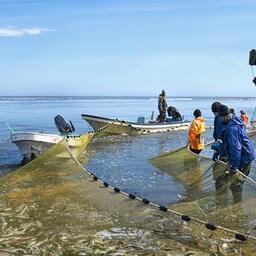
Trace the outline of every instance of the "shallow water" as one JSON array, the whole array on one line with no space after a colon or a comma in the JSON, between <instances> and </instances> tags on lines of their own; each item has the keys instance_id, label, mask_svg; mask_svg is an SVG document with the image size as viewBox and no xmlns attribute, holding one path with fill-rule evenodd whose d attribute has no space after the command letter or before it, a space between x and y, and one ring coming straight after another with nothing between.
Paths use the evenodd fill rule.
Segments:
<instances>
[{"instance_id":1,"label":"shallow water","mask_svg":"<svg viewBox=\"0 0 256 256\"><path fill-rule=\"evenodd\" d=\"M168 175L152 165L149 161L149 159L161 153L169 150L178 148L186 143L186 131L177 131L175 132L167 133L151 134L143 136L115 136L97 139L90 145L88 149L89 161L86 165L87 168L107 182L121 188L126 192L133 193L141 197L150 198L150 200L159 204L167 205L181 199L185 187L182 184L178 183L176 179ZM210 131L208 131L208 138L210 135Z\"/></svg>"},{"instance_id":2,"label":"shallow water","mask_svg":"<svg viewBox=\"0 0 256 256\"><path fill-rule=\"evenodd\" d=\"M21 169L3 176L0 180L0 217L1 221L0 236L0 250L18 255L162 255L212 255L221 251L223 255L253 255L255 251L255 241L248 241L243 243L234 241L229 233L218 231L209 231L203 226L193 221L185 224L176 214L162 212L154 207L145 205L138 201L129 199L125 196L110 189L95 181L87 174L71 159L65 159L57 157L65 148L65 143L60 143ZM85 155L82 162L86 162Z\"/></svg>"},{"instance_id":3,"label":"shallow water","mask_svg":"<svg viewBox=\"0 0 256 256\"><path fill-rule=\"evenodd\" d=\"M240 255L243 246L228 243L228 247L216 237L209 239L202 239L201 235L205 230L196 235L174 216L169 216L117 195L93 182L87 177L81 174L80 169L71 161L65 162L56 160L50 156L46 157L36 165L16 171L20 158L18 151L8 140L9 133L6 122L16 131L41 130L48 132L57 132L54 126L53 117L58 114L62 114L65 118L72 120L79 133L90 129L88 125L79 118L81 113L112 117L133 121L140 115L150 118L151 110L156 109L156 99L147 98L123 99L106 99L102 98L92 99L81 98L77 99L36 99L12 99L0 98L0 116L2 128L0 132L1 196L1 203L0 208L2 249L16 252L24 250L27 254L40 255L47 251L49 255L57 255L73 253L80 255L107 253L111 255L154 255L172 255L173 250L178 255L184 255L192 250L199 255L208 255L219 250L225 251L226 255ZM186 144L186 131L138 136L117 136L95 139L89 147L87 154L83 160L85 166L103 180L128 192L148 199L159 204L167 205L175 203L183 198L184 185L175 178L168 175L161 170L153 166L148 160L162 152L178 148ZM214 99L171 99L170 104L177 106L187 119L191 119L194 108L200 108L207 119L207 124L211 125L213 118L209 107ZM242 108L252 114L254 106L254 99L225 99L225 103L238 109ZM212 130L208 130L205 138L210 141ZM255 177L255 165L252 169L252 177ZM217 244L224 248L216 249Z\"/></svg>"},{"instance_id":4,"label":"shallow water","mask_svg":"<svg viewBox=\"0 0 256 256\"><path fill-rule=\"evenodd\" d=\"M150 119L152 110L157 116L157 99L150 97L72 97L0 97L0 164L17 164L20 160L19 154L15 146L11 144L9 139L10 133L7 123L12 130L17 131L39 131L55 133L57 132L54 122L54 115L61 114L65 118L72 121L78 134L91 129L85 121L81 120L81 114L89 114L122 119L135 122L138 116L143 116L148 120ZM254 98L188 98L167 98L168 105L176 106L181 113L185 118L190 120L192 118L193 110L197 108L201 109L208 125L212 125L213 120L213 116L210 109L212 102L218 100L230 106L234 107L238 113L240 109L244 109L251 117L254 110L256 99Z\"/></svg>"}]
</instances>

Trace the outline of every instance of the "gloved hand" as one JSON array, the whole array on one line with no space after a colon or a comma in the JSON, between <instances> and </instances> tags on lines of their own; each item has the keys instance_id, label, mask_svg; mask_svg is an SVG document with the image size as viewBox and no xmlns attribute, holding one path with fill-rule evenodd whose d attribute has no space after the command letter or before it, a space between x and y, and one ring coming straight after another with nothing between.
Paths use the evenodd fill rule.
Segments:
<instances>
[{"instance_id":1,"label":"gloved hand","mask_svg":"<svg viewBox=\"0 0 256 256\"><path fill-rule=\"evenodd\" d=\"M213 162L214 161L218 160L218 157L219 155L217 151L214 151L214 153L212 157Z\"/></svg>"},{"instance_id":2,"label":"gloved hand","mask_svg":"<svg viewBox=\"0 0 256 256\"><path fill-rule=\"evenodd\" d=\"M219 160L225 163L227 162L227 157L221 156L219 156Z\"/></svg>"},{"instance_id":3,"label":"gloved hand","mask_svg":"<svg viewBox=\"0 0 256 256\"><path fill-rule=\"evenodd\" d=\"M219 151L222 144L222 140L219 139L211 145L211 149L217 151Z\"/></svg>"}]
</instances>

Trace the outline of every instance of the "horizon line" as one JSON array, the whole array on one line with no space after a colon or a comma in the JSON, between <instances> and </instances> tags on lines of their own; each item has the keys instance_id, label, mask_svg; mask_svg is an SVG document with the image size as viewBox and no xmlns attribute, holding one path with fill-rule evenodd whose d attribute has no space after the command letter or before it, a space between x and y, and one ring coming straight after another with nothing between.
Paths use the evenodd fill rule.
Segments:
<instances>
[{"instance_id":1,"label":"horizon line","mask_svg":"<svg viewBox=\"0 0 256 256\"><path fill-rule=\"evenodd\" d=\"M36 97L111 97L115 98L120 97L151 97L156 98L159 96L155 95L0 95L0 97L14 97L18 98L25 97L29 98ZM178 96L172 95L174 96L168 96L165 98L256 98L256 96Z\"/></svg>"}]
</instances>

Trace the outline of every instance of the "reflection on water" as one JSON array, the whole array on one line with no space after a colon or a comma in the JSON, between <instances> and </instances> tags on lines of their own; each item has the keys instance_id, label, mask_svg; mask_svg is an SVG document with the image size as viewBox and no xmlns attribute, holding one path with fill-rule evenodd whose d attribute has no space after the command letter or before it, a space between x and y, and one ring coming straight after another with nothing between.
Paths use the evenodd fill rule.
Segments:
<instances>
[{"instance_id":1,"label":"reflection on water","mask_svg":"<svg viewBox=\"0 0 256 256\"><path fill-rule=\"evenodd\" d=\"M136 194L142 197L150 198L150 200L163 204L168 204L176 201L180 198L178 196L183 191L183 186L175 181L170 176L166 175L150 164L148 159L161 152L170 148L179 147L183 139L177 132L176 136L167 136L167 134L155 134L143 136L116 136L100 139L93 142L88 152L90 158L89 162L86 166L100 177L111 184L118 187L127 192Z\"/></svg>"}]
</instances>

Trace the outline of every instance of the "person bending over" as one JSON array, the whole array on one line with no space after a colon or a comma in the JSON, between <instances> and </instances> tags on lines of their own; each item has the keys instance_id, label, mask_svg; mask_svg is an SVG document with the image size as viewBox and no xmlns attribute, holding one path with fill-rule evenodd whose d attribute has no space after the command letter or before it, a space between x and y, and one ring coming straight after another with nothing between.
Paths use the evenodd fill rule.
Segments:
<instances>
[{"instance_id":1,"label":"person bending over","mask_svg":"<svg viewBox=\"0 0 256 256\"><path fill-rule=\"evenodd\" d=\"M229 108L225 105L221 105L219 108L219 115L221 119L224 126L221 136L222 141L227 155L227 163L228 167L227 170L227 174L231 175L235 174L238 170L247 176L249 175L252 161L254 160L254 147L247 134L242 120L237 117L231 118ZM238 193L242 191L242 186L244 182L244 179L238 178L229 186L233 193Z\"/></svg>"}]
</instances>

